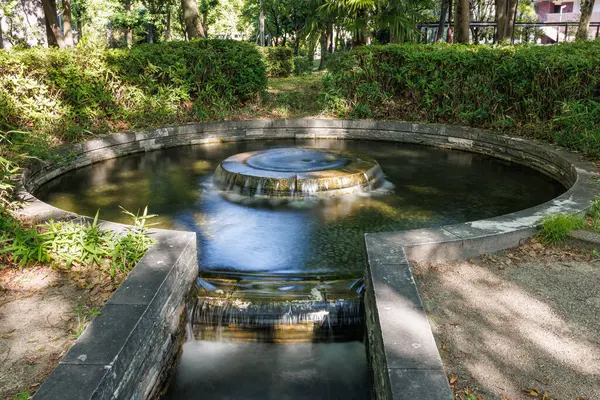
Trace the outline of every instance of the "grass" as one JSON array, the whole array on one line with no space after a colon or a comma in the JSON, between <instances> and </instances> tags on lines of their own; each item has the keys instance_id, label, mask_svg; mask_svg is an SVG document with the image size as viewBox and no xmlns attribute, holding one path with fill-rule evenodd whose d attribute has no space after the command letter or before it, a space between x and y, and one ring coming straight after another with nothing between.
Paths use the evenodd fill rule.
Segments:
<instances>
[{"instance_id":1,"label":"grass","mask_svg":"<svg viewBox=\"0 0 600 400\"><path fill-rule=\"evenodd\" d=\"M113 232L101 229L98 222L98 212L92 223L56 222L52 221L36 226L26 226L12 217L8 213L4 213L0 219L0 257L4 257L8 263L22 268L39 264L46 264L69 269L75 264L97 266L99 271L119 280L125 277L155 241L148 236L146 220L155 216L148 214L147 208L141 213L134 214L123 209L124 213L132 219L133 225L125 234L117 234Z\"/></svg>"},{"instance_id":2,"label":"grass","mask_svg":"<svg viewBox=\"0 0 600 400\"><path fill-rule=\"evenodd\" d=\"M556 215L551 215L543 219L540 230L539 230L537 235L541 242L548 244L557 244L566 240L570 232L575 229L582 228L585 226L585 220L581 217L576 215L554 214Z\"/></svg>"},{"instance_id":3,"label":"grass","mask_svg":"<svg viewBox=\"0 0 600 400\"><path fill-rule=\"evenodd\" d=\"M74 339L78 339L85 330L88 325L94 317L100 314L100 310L95 307L79 306L70 314L75 317L77 322L76 327L72 330L72 334Z\"/></svg>"},{"instance_id":4,"label":"grass","mask_svg":"<svg viewBox=\"0 0 600 400\"><path fill-rule=\"evenodd\" d=\"M556 214L548 216L542 220L537 236L542 243L549 244L557 244L566 240L572 230L577 229L585 229L596 232L600 232L600 196L594 200L585 216L562 214Z\"/></svg>"},{"instance_id":5,"label":"grass","mask_svg":"<svg viewBox=\"0 0 600 400\"><path fill-rule=\"evenodd\" d=\"M322 77L323 73L314 73L310 75L300 76L294 76L283 78L270 78L268 81L268 88L266 93L260 102L247 104L246 106L231 112L227 115L223 115L223 119L278 118L298 118L324 116L325 114L324 109L319 101L323 87Z\"/></svg>"}]
</instances>

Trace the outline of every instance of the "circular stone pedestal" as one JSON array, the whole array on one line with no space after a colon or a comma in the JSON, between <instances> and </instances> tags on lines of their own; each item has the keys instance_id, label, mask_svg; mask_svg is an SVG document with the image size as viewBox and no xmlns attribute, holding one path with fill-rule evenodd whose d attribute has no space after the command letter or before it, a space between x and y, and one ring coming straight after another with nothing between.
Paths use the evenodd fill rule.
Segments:
<instances>
[{"instance_id":1,"label":"circular stone pedestal","mask_svg":"<svg viewBox=\"0 0 600 400\"><path fill-rule=\"evenodd\" d=\"M334 195L365 191L378 187L384 180L384 174L377 161L370 157L346 152L340 152L303 148L279 148L238 154L224 160L217 168L214 175L214 181L221 189L234 191L244 195L255 196L293 197L300 196Z\"/></svg>"}]
</instances>

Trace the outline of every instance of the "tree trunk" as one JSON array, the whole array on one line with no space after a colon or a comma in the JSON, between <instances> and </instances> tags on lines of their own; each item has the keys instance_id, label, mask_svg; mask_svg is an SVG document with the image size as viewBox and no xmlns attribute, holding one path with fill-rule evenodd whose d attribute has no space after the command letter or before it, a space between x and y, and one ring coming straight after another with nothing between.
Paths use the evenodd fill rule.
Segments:
<instances>
[{"instance_id":1,"label":"tree trunk","mask_svg":"<svg viewBox=\"0 0 600 400\"><path fill-rule=\"evenodd\" d=\"M314 39L310 39L308 42L308 56L307 54L308 59L312 62L314 61L315 50L317 43L318 42Z\"/></svg>"},{"instance_id":2,"label":"tree trunk","mask_svg":"<svg viewBox=\"0 0 600 400\"><path fill-rule=\"evenodd\" d=\"M334 37L333 32L333 23L329 23L327 26L327 50L329 54L333 54L333 41Z\"/></svg>"},{"instance_id":3,"label":"tree trunk","mask_svg":"<svg viewBox=\"0 0 600 400\"><path fill-rule=\"evenodd\" d=\"M514 23L516 15L517 0L495 0L497 28L496 39L498 43L507 43L511 38L514 31Z\"/></svg>"},{"instance_id":4,"label":"tree trunk","mask_svg":"<svg viewBox=\"0 0 600 400\"><path fill-rule=\"evenodd\" d=\"M60 48L64 48L65 44L63 35L58 24L56 1L54 0L42 0L42 4L45 17L46 26L46 30L48 38L48 42L49 46L57 46Z\"/></svg>"},{"instance_id":5,"label":"tree trunk","mask_svg":"<svg viewBox=\"0 0 600 400\"><path fill-rule=\"evenodd\" d=\"M321 57L318 69L321 70L325 69L327 54L327 46L328 42L327 33L327 29L325 28L322 33L321 36L320 41Z\"/></svg>"},{"instance_id":6,"label":"tree trunk","mask_svg":"<svg viewBox=\"0 0 600 400\"><path fill-rule=\"evenodd\" d=\"M265 21L264 10L262 0L260 2L260 6L259 27L259 32L260 46L264 47L265 45Z\"/></svg>"},{"instance_id":7,"label":"tree trunk","mask_svg":"<svg viewBox=\"0 0 600 400\"><path fill-rule=\"evenodd\" d=\"M581 14L577 32L576 37L577 40L588 40L589 36L588 32L591 19L592 12L594 7L595 0L581 0L581 7L580 5Z\"/></svg>"},{"instance_id":8,"label":"tree trunk","mask_svg":"<svg viewBox=\"0 0 600 400\"><path fill-rule=\"evenodd\" d=\"M452 0L448 0L448 26L446 42L448 43L452 43L453 33L453 2Z\"/></svg>"},{"instance_id":9,"label":"tree trunk","mask_svg":"<svg viewBox=\"0 0 600 400\"><path fill-rule=\"evenodd\" d=\"M0 49L4 49L4 44L2 28L3 16L0 15Z\"/></svg>"},{"instance_id":10,"label":"tree trunk","mask_svg":"<svg viewBox=\"0 0 600 400\"><path fill-rule=\"evenodd\" d=\"M357 11L357 15L354 35L353 40L353 47L363 46L367 44L367 38L366 31L367 27L366 23L367 13L365 9L360 9ZM359 25L364 24L364 29Z\"/></svg>"},{"instance_id":11,"label":"tree trunk","mask_svg":"<svg viewBox=\"0 0 600 400\"><path fill-rule=\"evenodd\" d=\"M147 24L146 35L146 39L147 43L154 43L154 27L152 23L148 22Z\"/></svg>"},{"instance_id":12,"label":"tree trunk","mask_svg":"<svg viewBox=\"0 0 600 400\"><path fill-rule=\"evenodd\" d=\"M437 33L436 32L435 42L441 42L443 38L443 33L445 25L445 22L446 16L448 12L448 6L449 0L441 0L441 5L440 16Z\"/></svg>"},{"instance_id":13,"label":"tree trunk","mask_svg":"<svg viewBox=\"0 0 600 400\"><path fill-rule=\"evenodd\" d=\"M296 32L293 47L293 52L294 56L298 56L299 55L300 41L299 36Z\"/></svg>"},{"instance_id":14,"label":"tree trunk","mask_svg":"<svg viewBox=\"0 0 600 400\"><path fill-rule=\"evenodd\" d=\"M469 0L456 0L456 12L455 21L456 19L454 34L454 41L457 43L469 43L470 17L470 11Z\"/></svg>"},{"instance_id":15,"label":"tree trunk","mask_svg":"<svg viewBox=\"0 0 600 400\"><path fill-rule=\"evenodd\" d=\"M170 6L168 6L167 9L166 21L165 38L165 42L169 42L172 40L172 36L171 17L171 11L172 11Z\"/></svg>"},{"instance_id":16,"label":"tree trunk","mask_svg":"<svg viewBox=\"0 0 600 400\"><path fill-rule=\"evenodd\" d=\"M204 36L205 38L208 34L208 11L202 13L202 25L204 32Z\"/></svg>"},{"instance_id":17,"label":"tree trunk","mask_svg":"<svg viewBox=\"0 0 600 400\"><path fill-rule=\"evenodd\" d=\"M131 48L133 43L133 31L131 27L127 27L124 32L125 36L126 44L128 48ZM126 14L128 18L128 20L131 15L131 0L125 0L124 6ZM129 25L129 20L128 23Z\"/></svg>"},{"instance_id":18,"label":"tree trunk","mask_svg":"<svg viewBox=\"0 0 600 400\"><path fill-rule=\"evenodd\" d=\"M505 41L510 40L511 43L514 42L514 26L516 19L518 0L508 0L507 19L505 31Z\"/></svg>"},{"instance_id":19,"label":"tree trunk","mask_svg":"<svg viewBox=\"0 0 600 400\"><path fill-rule=\"evenodd\" d=\"M65 47L73 47L74 43L72 29L71 1L72 0L62 0L63 10L63 21L64 39Z\"/></svg>"},{"instance_id":20,"label":"tree trunk","mask_svg":"<svg viewBox=\"0 0 600 400\"><path fill-rule=\"evenodd\" d=\"M181 2L183 17L185 23L187 36L190 40L198 37L203 38L205 37L205 33L203 28L201 19L199 14L198 7L196 0L182 0Z\"/></svg>"}]
</instances>

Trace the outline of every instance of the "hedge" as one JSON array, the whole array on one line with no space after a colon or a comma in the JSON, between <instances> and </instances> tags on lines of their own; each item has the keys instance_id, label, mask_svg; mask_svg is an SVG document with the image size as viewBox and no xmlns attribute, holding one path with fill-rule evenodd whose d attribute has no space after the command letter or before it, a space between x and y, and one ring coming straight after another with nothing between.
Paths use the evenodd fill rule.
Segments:
<instances>
[{"instance_id":1,"label":"hedge","mask_svg":"<svg viewBox=\"0 0 600 400\"><path fill-rule=\"evenodd\" d=\"M399 119L450 123L523 132L554 141L562 145L594 155L600 155L600 41L570 43L551 46L515 46L498 47L467 45L401 45L367 46L342 54L330 62L324 83L325 88L324 101L331 111L341 116Z\"/></svg>"},{"instance_id":2,"label":"hedge","mask_svg":"<svg viewBox=\"0 0 600 400\"><path fill-rule=\"evenodd\" d=\"M129 50L96 49L84 47L66 50L37 48L17 51L0 52L0 131L26 131L49 137L56 141L76 141L90 134L207 119L257 98L266 88L266 68L261 54L255 45L231 40L201 40L197 41L139 45Z\"/></svg>"},{"instance_id":3,"label":"hedge","mask_svg":"<svg viewBox=\"0 0 600 400\"><path fill-rule=\"evenodd\" d=\"M267 67L267 75L270 77L288 77L291 75L293 68L293 50L287 47L265 47L263 50Z\"/></svg>"}]
</instances>

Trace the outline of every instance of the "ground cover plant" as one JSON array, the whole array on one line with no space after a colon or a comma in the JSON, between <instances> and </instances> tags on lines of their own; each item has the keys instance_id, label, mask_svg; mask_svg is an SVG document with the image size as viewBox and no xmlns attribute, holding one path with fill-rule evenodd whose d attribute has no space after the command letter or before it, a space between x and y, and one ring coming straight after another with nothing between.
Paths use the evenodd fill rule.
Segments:
<instances>
[{"instance_id":1,"label":"ground cover plant","mask_svg":"<svg viewBox=\"0 0 600 400\"><path fill-rule=\"evenodd\" d=\"M569 233L575 229L586 229L595 232L600 232L600 199L596 199L592 204L585 216L565 214L556 214L545 217L540 224L540 228L537 234L538 239L543 243L548 244L558 244L563 242L569 237Z\"/></svg>"},{"instance_id":2,"label":"ground cover plant","mask_svg":"<svg viewBox=\"0 0 600 400\"><path fill-rule=\"evenodd\" d=\"M83 46L67 50L35 48L0 53L0 132L17 131L32 131L48 140L50 144L77 141L94 134L215 118L247 102L255 101L266 88L266 75L264 61L255 45L231 40L204 40L200 41L139 45L131 49L109 49Z\"/></svg>"},{"instance_id":3,"label":"ground cover plant","mask_svg":"<svg viewBox=\"0 0 600 400\"><path fill-rule=\"evenodd\" d=\"M325 75L323 105L340 117L373 118L448 123L503 130L514 135L522 134L545 139L592 156L600 156L600 41L568 43L554 46L526 46L420 45L411 44L362 47L340 55L329 62L329 72Z\"/></svg>"}]
</instances>

